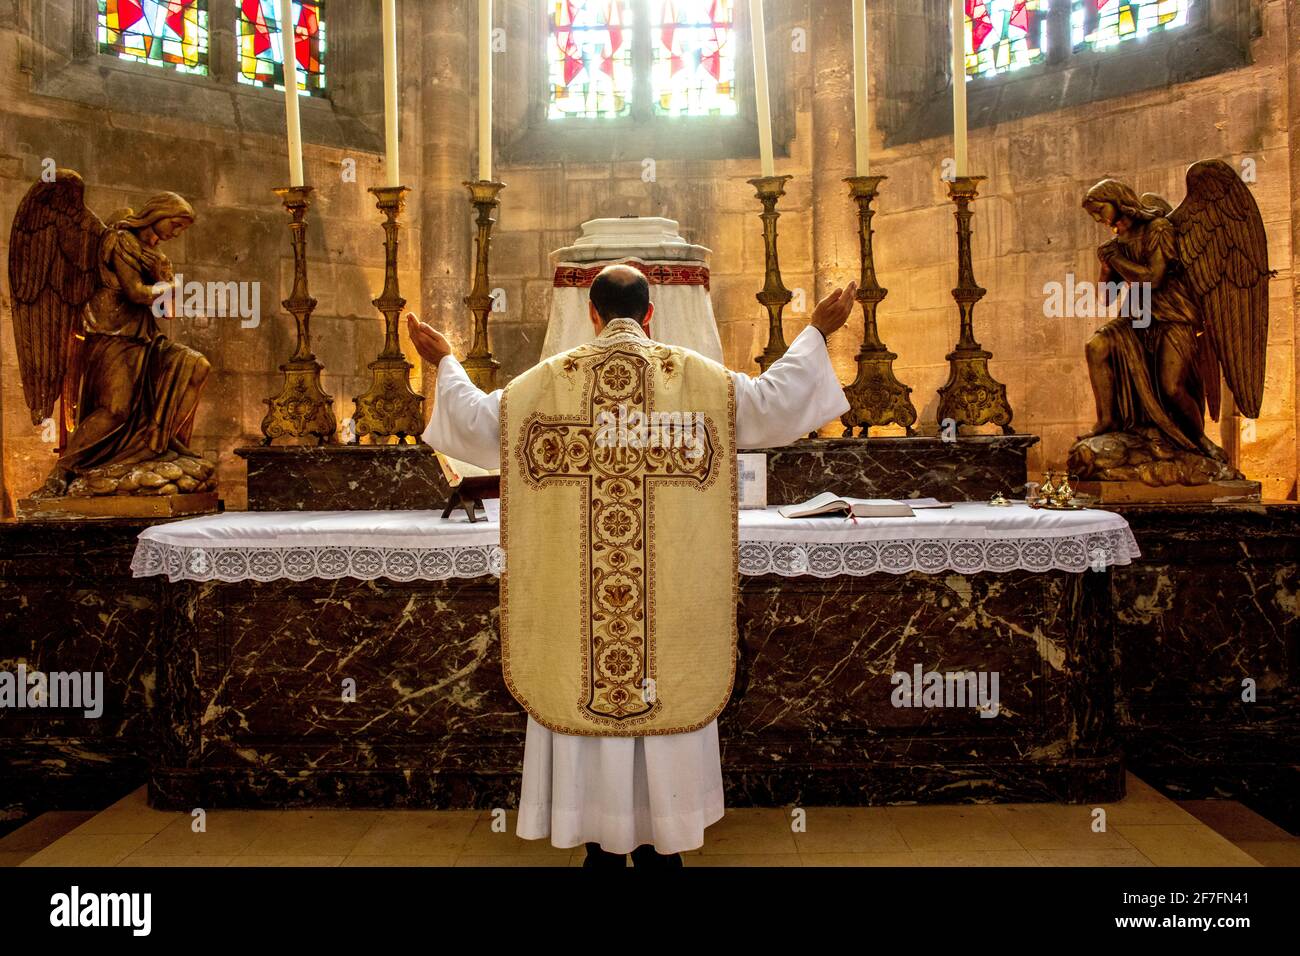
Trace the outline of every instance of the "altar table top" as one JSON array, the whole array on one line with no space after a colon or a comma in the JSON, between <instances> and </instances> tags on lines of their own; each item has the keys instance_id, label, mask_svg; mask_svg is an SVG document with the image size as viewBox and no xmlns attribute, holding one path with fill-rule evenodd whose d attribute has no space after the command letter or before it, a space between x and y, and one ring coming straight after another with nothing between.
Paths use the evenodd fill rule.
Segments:
<instances>
[{"instance_id":1,"label":"altar table top","mask_svg":"<svg viewBox=\"0 0 1300 956\"><path fill-rule=\"evenodd\" d=\"M1130 563L1141 554L1125 519L1102 510L1058 511L1031 509L1021 501L1004 508L970 501L944 509L918 510L913 518L782 518L774 508L739 512L739 565L741 574L827 577L917 571L928 573L1029 570L1082 572ZM505 563L496 519L470 523L462 511L445 520L435 511L233 512L155 525L141 533L131 566L134 576L164 575L172 581L257 581L355 578L363 580L430 581L501 574Z\"/></svg>"}]
</instances>

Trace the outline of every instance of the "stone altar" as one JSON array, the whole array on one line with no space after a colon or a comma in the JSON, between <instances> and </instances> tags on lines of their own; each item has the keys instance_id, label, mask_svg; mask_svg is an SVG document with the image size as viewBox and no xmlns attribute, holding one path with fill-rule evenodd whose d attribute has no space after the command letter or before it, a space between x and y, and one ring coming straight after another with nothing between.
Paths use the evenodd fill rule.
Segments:
<instances>
[{"instance_id":1,"label":"stone altar","mask_svg":"<svg viewBox=\"0 0 1300 956\"><path fill-rule=\"evenodd\" d=\"M788 522L771 512L741 514L740 667L732 699L719 721L730 800L734 805L843 804L948 800L1108 801L1122 795L1122 759L1113 730L1106 575L1083 571L1095 546L1108 561L1130 561L1132 541L1125 526L1103 512L1050 515L973 503L905 520ZM309 523L275 515L226 516L149 532L134 558L138 574L166 574L172 582L159 656L160 744L149 777L157 806L406 806L483 807L511 805L525 721L501 682L497 633L496 528L412 513L396 525L387 512L313 514ZM986 719L970 705L898 706L894 675L914 670L1000 674L996 719ZM1034 568L993 573L983 568Z\"/></svg>"},{"instance_id":2,"label":"stone altar","mask_svg":"<svg viewBox=\"0 0 1300 956\"><path fill-rule=\"evenodd\" d=\"M742 661L734 698L719 719L728 803L742 806L1003 800L1112 801L1123 795L1123 761L1116 742L1109 688L1110 637L1097 602L1104 575L1030 574L934 577L914 572L900 577L743 580L739 612ZM149 779L152 804L159 807L239 806L512 807L517 796L525 720L500 679L496 581L485 578L451 583L293 582L179 584L159 647L160 738ZM889 706L889 673L904 650L928 667L989 667L1024 676L1002 690L1004 705L1019 715L1007 724L968 712L901 710ZM341 703L339 689L343 677L354 677L361 691L355 704ZM1059 669L1047 665L1043 649L1069 665ZM1020 624L1027 616L1039 623L1030 634Z\"/></svg>"},{"instance_id":3,"label":"stone altar","mask_svg":"<svg viewBox=\"0 0 1300 956\"><path fill-rule=\"evenodd\" d=\"M441 509L451 490L431 448L422 444L362 445L356 443L313 446L244 446L234 452L247 462L248 509L254 511Z\"/></svg>"},{"instance_id":4,"label":"stone altar","mask_svg":"<svg viewBox=\"0 0 1300 956\"><path fill-rule=\"evenodd\" d=\"M1132 565L1082 577L1093 588L1104 583L1109 595L1084 594L1102 634L1113 633L1109 671L1114 685L1113 728L1127 763L1149 782L1181 796L1237 798L1296 829L1300 730L1300 675L1297 671L1300 504L1250 506L1124 507L1144 555ZM0 520L0 669L13 670L21 660L44 667L104 670L107 701L103 718L93 722L0 711L0 819L18 821L48 809L102 807L146 781L149 762L164 757L173 769L169 792L183 784L183 747L193 742L158 693L175 669L175 642L195 640L192 632L169 637L163 624L165 601L173 614L190 614L203 594L182 594L159 578L130 578L129 562L144 521L26 523ZM371 757L352 757L356 786L373 779L375 793L418 787L379 767L393 750L392 729L403 720L413 728L406 756L443 762L447 801L513 797L521 751L510 711L494 715L482 709L500 690L499 674L481 664L493 655L495 581L484 579L412 586L351 581L187 586L207 590L208 606L227 634L248 620L270 620L279 598L292 597L288 619L340 630L326 657L333 662L342 643L369 634L363 666L410 681L426 667L468 675L457 688L473 715L456 714L446 698L371 701L389 710L380 728L388 739ZM801 686L789 707L772 696L824 641L828 653L861 670L879 652L844 643L840 629L856 614L893 615L889 602L917 601L925 631L970 614L964 596L982 597L1002 633L1016 576L911 575L854 579L743 578L741 609L745 649L745 693L724 717L724 765L733 802L776 798L783 781L753 742L767 704L776 708L786 745L824 763L818 773L788 778L812 800L819 782L840 775L836 787L885 796L890 788L855 769L854 755L869 751L888 764L892 786L920 778L944 735L933 728L924 744L914 729L893 727L877 736L845 722L843 682L831 679L824 701ZM314 631L285 625L269 641L266 660L297 655ZM346 739L327 719L314 726L311 744L340 764ZM266 674L267 686L291 688L306 677L281 666ZM1240 702L1241 678L1256 676L1260 697L1252 707ZM392 598L417 598L411 619L393 619ZM984 740L983 755L1008 754L1008 741ZM464 617L454 625L438 609L453 601ZM276 701L266 699L253 709L261 727ZM436 625L452 638L443 646L426 639ZM1040 577L1036 604L1052 597L1052 587ZM478 792L460 784L476 766ZM337 701L337 686L311 691ZM826 598L858 596L845 608ZM251 595L254 603L243 610L231 603ZM933 780L918 786L938 800ZM471 726L491 732L470 740Z\"/></svg>"},{"instance_id":5,"label":"stone altar","mask_svg":"<svg viewBox=\"0 0 1300 956\"><path fill-rule=\"evenodd\" d=\"M130 563L137 536L150 523L139 519L53 520L34 522L0 520L0 671L14 672L20 662L30 669L103 672L105 699L102 716L93 720L38 711L0 708L0 822L19 821L46 810L102 807L144 782L155 740L156 642L161 624L165 590L160 581L131 577Z\"/></svg>"},{"instance_id":6,"label":"stone altar","mask_svg":"<svg viewBox=\"0 0 1300 956\"><path fill-rule=\"evenodd\" d=\"M843 495L868 498L934 497L942 501L963 500L986 501L997 491L1009 497L1023 497L1027 473L1027 452L1039 439L1033 435L964 436L949 442L936 437L904 437L805 439L779 449L756 450L767 454L768 468L767 487L769 504L791 504L832 489Z\"/></svg>"}]
</instances>

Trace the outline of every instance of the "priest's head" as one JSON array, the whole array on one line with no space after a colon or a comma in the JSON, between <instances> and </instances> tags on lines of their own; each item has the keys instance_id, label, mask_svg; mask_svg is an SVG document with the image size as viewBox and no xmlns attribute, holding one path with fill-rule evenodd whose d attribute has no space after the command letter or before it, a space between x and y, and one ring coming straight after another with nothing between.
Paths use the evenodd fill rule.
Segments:
<instances>
[{"instance_id":1,"label":"priest's head","mask_svg":"<svg viewBox=\"0 0 1300 956\"><path fill-rule=\"evenodd\" d=\"M605 268L596 277L591 285L589 312L596 333L600 334L607 322L620 318L629 318L640 323L648 337L650 333L650 323L654 308L649 296L649 284L644 274L629 265L615 264Z\"/></svg>"}]
</instances>

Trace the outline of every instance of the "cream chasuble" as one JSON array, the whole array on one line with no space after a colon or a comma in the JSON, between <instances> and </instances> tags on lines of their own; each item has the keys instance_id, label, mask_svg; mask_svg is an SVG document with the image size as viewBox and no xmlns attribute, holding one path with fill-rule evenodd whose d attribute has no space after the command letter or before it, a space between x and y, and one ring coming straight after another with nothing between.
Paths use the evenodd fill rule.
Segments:
<instances>
[{"instance_id":1,"label":"cream chasuble","mask_svg":"<svg viewBox=\"0 0 1300 956\"><path fill-rule=\"evenodd\" d=\"M630 319L612 320L596 339L534 366L507 385L501 401L501 540L507 562L501 580L502 671L511 694L545 728L567 734L625 737L681 733L701 729L722 712L734 678L737 557L734 386L726 368L694 352L655 343Z\"/></svg>"},{"instance_id":2,"label":"cream chasuble","mask_svg":"<svg viewBox=\"0 0 1300 956\"><path fill-rule=\"evenodd\" d=\"M625 853L648 842L665 854L702 846L704 829L723 815L723 788L716 720L693 732L639 736L587 736L552 732L529 716L517 832L522 839L550 838L555 847L571 847L594 841L610 852ZM835 419L848 408L820 333L808 327L794 340L785 356L757 378L730 372L735 399L735 445L740 449L782 446ZM454 357L445 357L439 365L434 410L423 440L442 452L485 468L500 468L502 391L485 394L475 387ZM695 546L696 536L688 531L677 546L686 553ZM730 582L724 578L713 582L714 589L730 593ZM723 634L730 641L730 621Z\"/></svg>"}]
</instances>

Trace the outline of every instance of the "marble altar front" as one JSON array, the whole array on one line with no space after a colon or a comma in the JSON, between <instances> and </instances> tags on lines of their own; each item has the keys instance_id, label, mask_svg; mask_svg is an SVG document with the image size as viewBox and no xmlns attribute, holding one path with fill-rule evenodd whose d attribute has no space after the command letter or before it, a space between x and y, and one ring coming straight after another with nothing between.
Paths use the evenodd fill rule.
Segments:
<instances>
[{"instance_id":1,"label":"marble altar front","mask_svg":"<svg viewBox=\"0 0 1300 956\"><path fill-rule=\"evenodd\" d=\"M972 503L907 519L782 519L772 510L740 514L740 669L731 701L721 718L724 776L732 805L837 804L979 800L1106 802L1121 797L1123 760L1114 731L1104 569L1130 563L1138 550L1123 522L1107 512L1042 512ZM150 772L150 795L156 806L381 806L488 807L514 804L525 719L499 679L496 523L418 513L233 514L154 528L143 536L133 567L139 575L167 575L173 583L157 655L161 739ZM996 674L994 715L966 705L897 697L895 674L921 672Z\"/></svg>"},{"instance_id":2,"label":"marble altar front","mask_svg":"<svg viewBox=\"0 0 1300 956\"><path fill-rule=\"evenodd\" d=\"M748 576L741 579L742 685L722 724L728 785L733 803L997 799L999 794L1067 793L1080 776L1111 773L1116 752L1148 782L1183 796L1235 798L1299 825L1300 677L1297 673L1300 506L1147 506L1122 509L1143 552L1133 563L1097 573L874 574L866 577ZM143 521L0 523L0 669L99 670L105 674L106 708L98 721L0 709L0 813L12 820L53 808L103 806L147 780L155 764L156 788L178 800L194 791L198 771L208 765L226 776L216 797L307 803L325 782L345 778L352 800L455 805L513 800L520 754L520 717L501 687L495 647L496 582L489 575L430 582L334 580L169 584L163 576L132 577L129 568ZM974 716L861 705L863 681L878 683L892 647L943 667L986 663L1011 668L1042 660L1035 633L1053 650L1080 638L1092 658L1091 684L1051 669L1035 683L1005 684L1008 703L1031 693L1044 707L1018 726L1027 736L996 736ZM214 710L212 730L231 734L203 750L184 689L200 687L178 656L188 646L202 650L202 666L230 671L229 696L253 721L246 734L230 710ZM1073 753L1023 749L1032 725L1040 740L1056 740L1062 713L1090 715L1082 741L1116 740L1110 756L1093 758L1076 742ZM358 652L348 669L362 690L352 711L342 707L335 677L348 652ZM1026 755L1043 754L1033 778L1014 770ZM330 773L297 775L317 755ZM251 744L260 759L245 762L231 743ZM1255 704L1241 700L1246 677L1258 687ZM238 662L251 653L262 666L253 672ZM961 761L964 743L979 756ZM357 742L368 720L375 734ZM1065 689L1085 699L1069 704Z\"/></svg>"}]
</instances>

